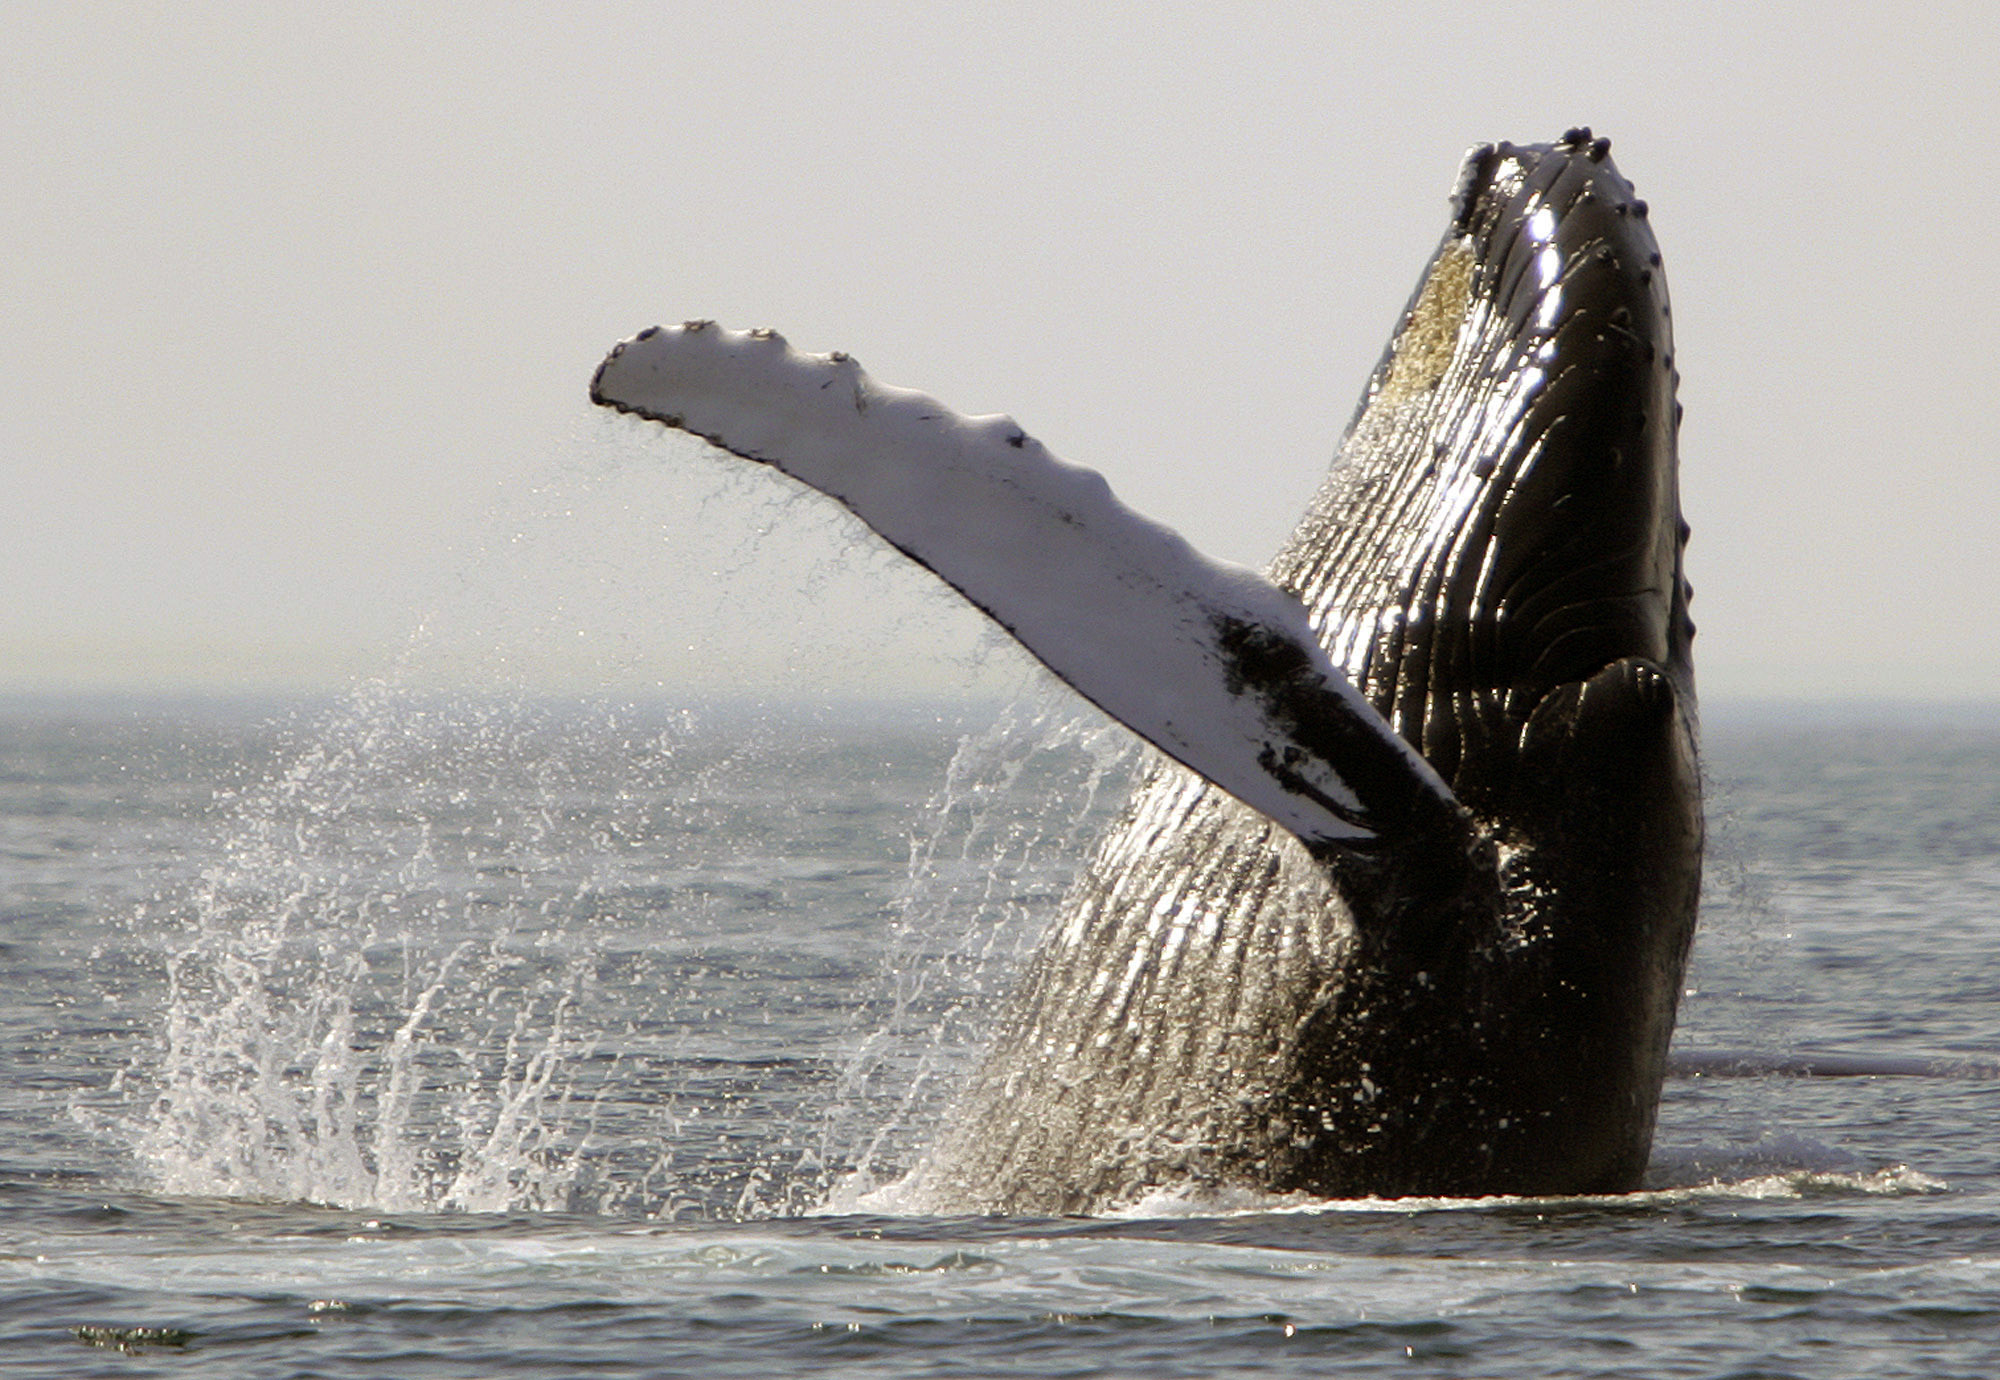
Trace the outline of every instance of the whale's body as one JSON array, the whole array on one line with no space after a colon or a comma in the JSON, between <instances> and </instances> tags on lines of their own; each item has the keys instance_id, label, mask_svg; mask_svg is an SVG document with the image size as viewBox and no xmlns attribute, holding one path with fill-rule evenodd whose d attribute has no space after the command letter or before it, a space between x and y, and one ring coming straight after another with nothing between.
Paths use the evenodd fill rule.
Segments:
<instances>
[{"instance_id":1,"label":"whale's body","mask_svg":"<svg viewBox=\"0 0 2000 1380\"><path fill-rule=\"evenodd\" d=\"M1454 218L1372 380L1328 480L1263 581L1208 561L1118 505L1095 477L1055 462L1006 418L965 422L923 396L879 389L845 361L800 358L767 335L737 336L700 324L627 342L600 369L593 398L694 432L823 488L990 613L1062 677L1167 752L1070 894L943 1135L912 1175L912 1197L935 1211L1089 1212L1167 1185L1238 1185L1336 1195L1606 1193L1636 1187L1646 1161L1698 896L1702 833L1668 300L1644 207L1585 130L1552 145L1475 149L1454 196Z\"/></svg>"}]
</instances>

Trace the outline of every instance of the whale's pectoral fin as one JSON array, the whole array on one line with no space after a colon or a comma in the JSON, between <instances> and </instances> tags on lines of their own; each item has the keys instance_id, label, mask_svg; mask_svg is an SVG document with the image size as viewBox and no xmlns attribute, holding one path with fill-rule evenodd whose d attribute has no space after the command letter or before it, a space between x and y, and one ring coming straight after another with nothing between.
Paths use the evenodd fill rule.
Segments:
<instances>
[{"instance_id":1,"label":"whale's pectoral fin","mask_svg":"<svg viewBox=\"0 0 2000 1380\"><path fill-rule=\"evenodd\" d=\"M924 394L877 385L846 355L802 356L771 332L734 332L700 322L645 332L615 348L593 379L592 401L687 431L743 458L770 465L840 501L892 545L945 580L1074 688L1156 746L1318 848L1361 846L1458 809L1448 787L1328 660L1298 601L1250 570L1206 559L1175 533L1124 507L1097 473L1058 460L1005 416L963 418Z\"/></svg>"}]
</instances>

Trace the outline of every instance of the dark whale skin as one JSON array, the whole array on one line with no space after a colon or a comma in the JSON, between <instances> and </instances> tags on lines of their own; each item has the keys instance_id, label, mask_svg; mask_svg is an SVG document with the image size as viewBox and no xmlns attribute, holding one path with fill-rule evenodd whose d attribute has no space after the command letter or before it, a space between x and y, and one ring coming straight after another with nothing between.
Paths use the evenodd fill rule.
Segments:
<instances>
[{"instance_id":1,"label":"dark whale skin","mask_svg":"<svg viewBox=\"0 0 2000 1380\"><path fill-rule=\"evenodd\" d=\"M1162 761L1101 845L997 1023L998 1038L908 1189L933 1212L1085 1214L1179 1185L1346 1197L1598 1194L1637 1188L1646 1164L1699 892L1703 837L1669 305L1647 209L1586 129L1554 144L1475 149L1454 192L1452 221L1367 389L1332 471L1269 574L1306 604L1330 657L1451 786L1457 809L1416 811L1362 845L1314 850L1182 767Z\"/></svg>"}]
</instances>

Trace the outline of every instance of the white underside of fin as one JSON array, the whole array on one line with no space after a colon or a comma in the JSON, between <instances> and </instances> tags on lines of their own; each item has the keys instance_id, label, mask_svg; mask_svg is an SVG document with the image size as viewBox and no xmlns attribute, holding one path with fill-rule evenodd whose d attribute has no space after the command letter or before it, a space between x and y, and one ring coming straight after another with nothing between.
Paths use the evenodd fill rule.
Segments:
<instances>
[{"instance_id":1,"label":"white underside of fin","mask_svg":"<svg viewBox=\"0 0 2000 1380\"><path fill-rule=\"evenodd\" d=\"M922 393L877 385L849 357L800 355L772 332L730 332L707 322L647 332L619 346L598 370L592 400L687 431L743 458L768 464L841 502L891 544L938 575L1006 629L1064 681L1153 744L1313 845L1368 839L1366 812L1337 764L1304 749L1265 697L1246 687L1236 647L1245 627L1301 664L1290 677L1314 679L1358 720L1401 750L1415 774L1447 801L1451 793L1334 667L1312 633L1303 605L1252 570L1206 558L1177 534L1122 505L1098 473L1057 459L1006 416L965 418Z\"/></svg>"}]
</instances>

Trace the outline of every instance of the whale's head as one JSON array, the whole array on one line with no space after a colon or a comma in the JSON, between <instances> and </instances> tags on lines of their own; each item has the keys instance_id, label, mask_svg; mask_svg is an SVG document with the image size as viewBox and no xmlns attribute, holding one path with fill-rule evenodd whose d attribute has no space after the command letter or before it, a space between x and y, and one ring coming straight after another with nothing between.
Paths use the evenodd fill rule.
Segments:
<instances>
[{"instance_id":1,"label":"whale's head","mask_svg":"<svg viewBox=\"0 0 2000 1380\"><path fill-rule=\"evenodd\" d=\"M1467 1164L1508 1165L1499 1175L1468 1168L1467 1184L1632 1183L1642 1168L1696 909L1702 841L1688 598L1675 452L1679 422L1669 303L1646 207L1612 165L1606 144L1579 129L1552 145L1479 147L1469 156L1454 196L1454 218L1370 383L1332 473L1271 574L1304 601L1330 657L1449 785L1470 816L1495 898L1475 897L1444 924L1421 882L1436 872L1435 856L1406 853L1403 886L1379 887L1380 913L1356 915L1425 1049L1480 1042L1517 1083L1493 1101L1518 1110L1457 1151ZM1434 1013L1415 1010L1440 980L1452 993ZM1463 1088L1455 1105L1477 1107L1479 1089Z\"/></svg>"},{"instance_id":2,"label":"whale's head","mask_svg":"<svg viewBox=\"0 0 2000 1380\"><path fill-rule=\"evenodd\" d=\"M1326 485L1272 573L1306 602L1332 658L1470 805L1507 787L1536 714L1561 715L1560 697L1621 663L1640 663L1685 714L1693 713L1692 636L1675 456L1679 420L1668 295L1646 207L1609 160L1607 143L1577 129L1555 145L1484 145L1468 155L1454 198L1454 217L1371 381Z\"/></svg>"}]
</instances>

